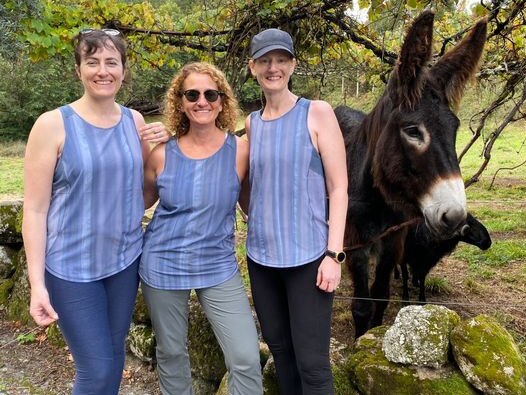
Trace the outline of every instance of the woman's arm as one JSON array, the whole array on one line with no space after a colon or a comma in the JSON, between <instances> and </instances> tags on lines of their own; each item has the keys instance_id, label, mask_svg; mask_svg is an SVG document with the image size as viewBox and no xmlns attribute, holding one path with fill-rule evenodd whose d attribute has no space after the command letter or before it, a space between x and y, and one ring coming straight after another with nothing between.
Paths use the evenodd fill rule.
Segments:
<instances>
[{"instance_id":1,"label":"woman's arm","mask_svg":"<svg viewBox=\"0 0 526 395\"><path fill-rule=\"evenodd\" d=\"M309 129L316 135L316 142L323 164L329 201L329 216L328 249L334 251L342 251L347 210L348 199L347 194L347 170L345 148L342 134L334 113L329 104L323 101L312 101L310 108L308 118ZM317 285L323 290L331 292L339 285L341 273L340 265L331 258L325 257L320 266Z\"/></svg>"},{"instance_id":2,"label":"woman's arm","mask_svg":"<svg viewBox=\"0 0 526 395\"><path fill-rule=\"evenodd\" d=\"M152 145L154 145L167 142L171 137L170 133L166 130L165 125L161 122L155 122L146 124L143 116L137 110L131 110L134 118L135 125L139 134L141 145L143 161L145 166L152 149Z\"/></svg>"},{"instance_id":3,"label":"woman's arm","mask_svg":"<svg viewBox=\"0 0 526 395\"><path fill-rule=\"evenodd\" d=\"M51 306L44 280L45 262L45 252L47 236L47 214L50 205L53 175L57 160L63 145L65 133L61 115L58 109L39 116L30 133L26 147L24 162L24 198L22 231L28 266L28 272L31 291L30 314L38 325L46 326L58 319L58 315Z\"/></svg>"}]
</instances>

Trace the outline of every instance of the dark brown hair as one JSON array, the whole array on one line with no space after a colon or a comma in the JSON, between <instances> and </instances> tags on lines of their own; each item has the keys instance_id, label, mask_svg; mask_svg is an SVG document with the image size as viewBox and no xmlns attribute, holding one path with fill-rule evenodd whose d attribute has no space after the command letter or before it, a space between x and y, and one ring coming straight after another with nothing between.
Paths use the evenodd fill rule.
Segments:
<instances>
[{"instance_id":1,"label":"dark brown hair","mask_svg":"<svg viewBox=\"0 0 526 395\"><path fill-rule=\"evenodd\" d=\"M113 35L108 34L102 30L94 29L88 32L81 32L75 36L72 40L75 56L75 62L77 66L79 66L83 55L92 55L98 50L104 47L111 50L114 47L120 54L123 67L126 71L127 65L127 48L126 43L121 34Z\"/></svg>"}]
</instances>

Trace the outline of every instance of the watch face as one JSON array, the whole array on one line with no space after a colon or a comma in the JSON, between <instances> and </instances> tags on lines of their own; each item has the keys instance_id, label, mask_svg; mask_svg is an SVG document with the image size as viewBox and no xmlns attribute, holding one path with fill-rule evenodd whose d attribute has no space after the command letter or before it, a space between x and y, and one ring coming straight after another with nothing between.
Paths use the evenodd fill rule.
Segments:
<instances>
[{"instance_id":1,"label":"watch face","mask_svg":"<svg viewBox=\"0 0 526 395\"><path fill-rule=\"evenodd\" d=\"M343 263L345 261L346 255L344 252L340 252L336 254L336 260L339 262Z\"/></svg>"}]
</instances>

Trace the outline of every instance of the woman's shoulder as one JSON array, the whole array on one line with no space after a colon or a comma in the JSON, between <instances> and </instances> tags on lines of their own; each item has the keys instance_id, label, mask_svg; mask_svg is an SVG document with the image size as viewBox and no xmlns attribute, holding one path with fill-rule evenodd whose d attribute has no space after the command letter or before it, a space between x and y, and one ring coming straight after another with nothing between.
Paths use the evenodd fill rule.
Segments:
<instances>
[{"instance_id":1,"label":"woman's shoulder","mask_svg":"<svg viewBox=\"0 0 526 395\"><path fill-rule=\"evenodd\" d=\"M310 110L313 111L321 113L332 112L333 112L332 106L327 102L322 100L311 100L310 103Z\"/></svg>"},{"instance_id":2,"label":"woman's shoulder","mask_svg":"<svg viewBox=\"0 0 526 395\"><path fill-rule=\"evenodd\" d=\"M63 135L64 125L63 118L61 113L60 108L56 108L56 109L42 113L35 122L31 131L32 135L33 134L45 133L48 137L51 133L56 134L62 133Z\"/></svg>"}]
</instances>

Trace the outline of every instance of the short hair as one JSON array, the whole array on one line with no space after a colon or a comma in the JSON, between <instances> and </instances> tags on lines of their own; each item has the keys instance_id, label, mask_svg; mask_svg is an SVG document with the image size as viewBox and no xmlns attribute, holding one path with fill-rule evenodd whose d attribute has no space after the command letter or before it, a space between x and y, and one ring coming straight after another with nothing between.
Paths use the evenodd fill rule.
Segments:
<instances>
[{"instance_id":1,"label":"short hair","mask_svg":"<svg viewBox=\"0 0 526 395\"><path fill-rule=\"evenodd\" d=\"M121 34L113 35L107 34L105 31L97 29L91 29L87 32L81 31L80 33L73 37L72 41L74 49L75 59L76 66L80 66L83 55L92 55L98 50L104 47L111 50L113 47L120 53L121 61L125 71L127 68L127 46L125 41Z\"/></svg>"},{"instance_id":2,"label":"short hair","mask_svg":"<svg viewBox=\"0 0 526 395\"><path fill-rule=\"evenodd\" d=\"M189 130L189 122L188 118L182 109L183 84L187 77L193 73L208 75L217 84L218 90L222 92L221 98L222 102L222 110L219 114L215 122L217 127L223 130L234 132L239 114L239 108L237 100L223 72L213 65L205 62L192 62L184 66L174 77L166 94L164 106L164 113L166 125L169 131L173 133L176 138L187 134Z\"/></svg>"}]
</instances>

